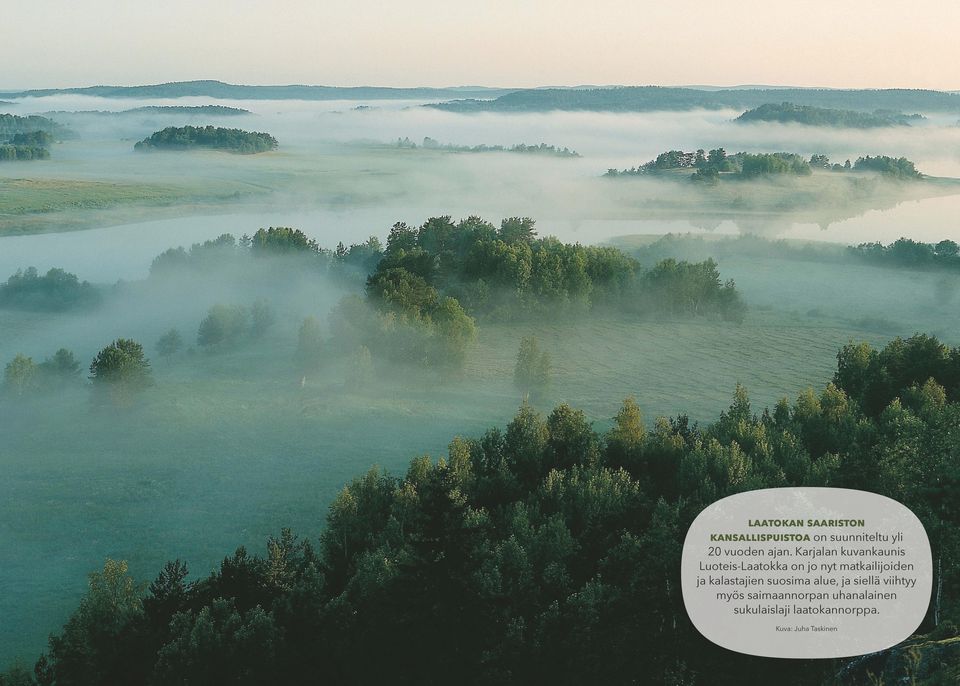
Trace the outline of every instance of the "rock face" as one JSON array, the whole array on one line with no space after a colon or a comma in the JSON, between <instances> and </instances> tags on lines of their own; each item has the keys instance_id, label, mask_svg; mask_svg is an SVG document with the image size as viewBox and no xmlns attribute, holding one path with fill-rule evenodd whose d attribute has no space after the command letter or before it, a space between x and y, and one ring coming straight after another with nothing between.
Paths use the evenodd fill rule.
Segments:
<instances>
[{"instance_id":1,"label":"rock face","mask_svg":"<svg viewBox=\"0 0 960 686\"><path fill-rule=\"evenodd\" d=\"M919 637L883 652L862 657L852 661L837 675L834 686L942 686L960 684L960 637L938 640L930 640L926 637Z\"/></svg>"}]
</instances>

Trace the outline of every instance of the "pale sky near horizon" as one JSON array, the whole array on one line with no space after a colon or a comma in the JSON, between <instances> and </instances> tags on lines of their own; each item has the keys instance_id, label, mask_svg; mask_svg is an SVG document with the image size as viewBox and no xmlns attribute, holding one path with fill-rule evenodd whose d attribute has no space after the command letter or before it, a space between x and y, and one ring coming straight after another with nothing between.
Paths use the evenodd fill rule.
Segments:
<instances>
[{"instance_id":1,"label":"pale sky near horizon","mask_svg":"<svg viewBox=\"0 0 960 686\"><path fill-rule=\"evenodd\" d=\"M101 84L126 85L210 78L236 83L413 86L485 85L510 87L593 84L708 84L715 85L760 84L837 87L960 89L960 3L956 0L668 0L490 0L470 3L453 0L148 0L11 0L3 10L0 89L63 87Z\"/></svg>"}]
</instances>

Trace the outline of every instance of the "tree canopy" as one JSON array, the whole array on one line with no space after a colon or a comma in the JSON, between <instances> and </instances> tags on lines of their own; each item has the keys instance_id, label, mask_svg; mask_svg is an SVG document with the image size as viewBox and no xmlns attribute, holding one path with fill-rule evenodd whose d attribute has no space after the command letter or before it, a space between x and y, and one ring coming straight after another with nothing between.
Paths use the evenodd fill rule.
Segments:
<instances>
[{"instance_id":1,"label":"tree canopy","mask_svg":"<svg viewBox=\"0 0 960 686\"><path fill-rule=\"evenodd\" d=\"M922 120L923 116L918 114L908 115L888 110L879 109L873 112L867 112L845 109L837 109L795 104L788 102L778 104L767 103L746 111L734 120L739 123L762 122L797 123L812 126L821 126L843 128L872 128L898 126L909 126L911 122Z\"/></svg>"},{"instance_id":2,"label":"tree canopy","mask_svg":"<svg viewBox=\"0 0 960 686\"><path fill-rule=\"evenodd\" d=\"M848 254L864 261L881 265L922 269L937 268L956 269L960 268L960 247L953 239L945 239L935 243L925 243L902 237L888 245L884 245L878 242L864 243L846 248Z\"/></svg>"},{"instance_id":3,"label":"tree canopy","mask_svg":"<svg viewBox=\"0 0 960 686\"><path fill-rule=\"evenodd\" d=\"M206 148L244 154L252 154L270 151L278 148L278 141L268 133L252 132L236 129L209 126L199 127L189 126L181 127L167 127L155 133L134 145L136 150L162 149L181 150L196 148Z\"/></svg>"},{"instance_id":4,"label":"tree canopy","mask_svg":"<svg viewBox=\"0 0 960 686\"><path fill-rule=\"evenodd\" d=\"M455 222L448 216L431 218L418 229L399 224L392 229L385 253L368 281L368 293L389 302L404 302L416 309L428 308L439 294L455 297L472 317L505 319L521 318L562 311L584 311L607 308L642 313L664 313L700 315L717 315L736 320L742 317L743 308L732 282L721 285L715 263L661 265L647 273L634 260L615 248L566 244L552 237L538 238L534 219L526 217L505 218L498 228L476 216ZM686 278L697 279L704 269L716 278L689 287L710 289L690 308L679 307L661 297L665 288L679 287ZM674 277L667 285L661 275L664 270L674 270Z\"/></svg>"},{"instance_id":5,"label":"tree canopy","mask_svg":"<svg viewBox=\"0 0 960 686\"><path fill-rule=\"evenodd\" d=\"M101 300L101 293L87 281L80 281L76 275L59 268L52 268L43 276L33 266L23 271L19 270L0 286L0 307L28 310L60 311L97 305Z\"/></svg>"},{"instance_id":6,"label":"tree canopy","mask_svg":"<svg viewBox=\"0 0 960 686\"><path fill-rule=\"evenodd\" d=\"M722 173L727 178L742 178L746 179L769 175L786 174L803 176L811 173L810 164L802 157L794 153L781 152L756 154L741 152L729 156L724 148L716 148L708 152L702 149L692 152L673 150L662 153L655 159L636 167L620 170L611 168L605 173L605 177L613 177L655 175L678 170L691 169L695 171L690 178L696 181L717 181Z\"/></svg>"},{"instance_id":7,"label":"tree canopy","mask_svg":"<svg viewBox=\"0 0 960 686\"><path fill-rule=\"evenodd\" d=\"M914 163L904 157L897 158L882 155L874 157L868 156L858 158L853 165L854 170L874 171L898 179L912 180L921 178L922 174L916 169Z\"/></svg>"},{"instance_id":8,"label":"tree canopy","mask_svg":"<svg viewBox=\"0 0 960 686\"><path fill-rule=\"evenodd\" d=\"M142 345L131 339L118 338L99 352L90 365L90 379L93 383L96 398L107 398L117 405L123 406L131 404L136 395L153 384L153 380L149 360L145 357Z\"/></svg>"}]
</instances>

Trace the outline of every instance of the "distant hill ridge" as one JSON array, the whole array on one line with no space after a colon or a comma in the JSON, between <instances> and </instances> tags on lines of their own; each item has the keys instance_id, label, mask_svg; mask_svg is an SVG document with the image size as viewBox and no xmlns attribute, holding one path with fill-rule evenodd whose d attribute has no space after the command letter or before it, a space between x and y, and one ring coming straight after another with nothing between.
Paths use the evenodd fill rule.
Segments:
<instances>
[{"instance_id":1,"label":"distant hill ridge","mask_svg":"<svg viewBox=\"0 0 960 686\"><path fill-rule=\"evenodd\" d=\"M929 90L913 89L814 89L802 88L701 90L693 88L649 86L626 87L580 90L551 88L520 90L505 94L493 100L459 100L431 105L440 109L457 112L496 111L506 112L563 110L572 111L668 111L702 109L751 109L766 104L788 101L793 104L871 112L878 110L943 112L960 112L960 94Z\"/></svg>"},{"instance_id":2,"label":"distant hill ridge","mask_svg":"<svg viewBox=\"0 0 960 686\"><path fill-rule=\"evenodd\" d=\"M395 99L414 98L421 99L462 97L466 95L475 95L479 97L494 97L507 93L509 89L490 89L482 87L433 88L399 88L368 86L346 87L311 85L247 85L231 84L215 80L199 80L135 86L115 86L103 85L84 87L52 89L39 89L1 93L6 98L37 97L71 94L105 97L174 98L178 97L201 96L229 99L293 99L316 100L345 99Z\"/></svg>"},{"instance_id":3,"label":"distant hill ridge","mask_svg":"<svg viewBox=\"0 0 960 686\"><path fill-rule=\"evenodd\" d=\"M45 112L44 116L104 116L109 117L158 114L185 114L203 116L236 116L252 114L249 110L219 105L202 105L198 106L146 106L116 111L94 110L62 110Z\"/></svg>"},{"instance_id":4,"label":"distant hill ridge","mask_svg":"<svg viewBox=\"0 0 960 686\"><path fill-rule=\"evenodd\" d=\"M73 94L107 97L171 98L197 96L239 100L250 99L301 99L305 100L364 99L417 99L438 100L431 107L458 112L489 111L540 111L563 110L598 111L639 111L707 109L751 109L766 104L788 101L794 104L872 112L879 109L886 110L960 113L960 93L919 89L842 89L744 86L728 88L715 87L615 86L594 87L490 88L479 86L398 88L373 86L348 87L294 84L288 85L242 85L213 80L197 80L135 86L97 86L0 92L1 98L40 97L52 95Z\"/></svg>"}]
</instances>

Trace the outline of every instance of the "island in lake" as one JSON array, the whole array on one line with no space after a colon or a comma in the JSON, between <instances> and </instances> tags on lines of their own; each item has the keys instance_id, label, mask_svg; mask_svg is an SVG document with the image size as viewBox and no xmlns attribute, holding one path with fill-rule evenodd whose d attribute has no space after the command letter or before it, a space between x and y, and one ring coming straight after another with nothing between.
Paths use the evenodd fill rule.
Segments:
<instances>
[{"instance_id":1,"label":"island in lake","mask_svg":"<svg viewBox=\"0 0 960 686\"><path fill-rule=\"evenodd\" d=\"M278 141L271 134L260 132L249 132L244 130L209 126L201 127L186 126L182 127L166 127L134 145L135 150L165 149L169 150L204 149L222 150L242 154L252 154L270 151L278 148Z\"/></svg>"},{"instance_id":2,"label":"island in lake","mask_svg":"<svg viewBox=\"0 0 960 686\"><path fill-rule=\"evenodd\" d=\"M913 162L904 157L897 158L883 155L873 156L860 156L853 165L848 158L843 164L832 163L826 155L814 154L808 160L796 153L783 152L763 153L753 153L739 152L729 156L723 147L707 151L702 149L692 152L672 150L659 154L656 159L629 169L608 169L604 176L611 177L658 175L672 175L685 170L696 170L689 178L694 181L717 183L722 176L728 179L747 179L775 175L810 176L814 169L838 172L851 171L869 171L900 180L917 180L924 178Z\"/></svg>"}]
</instances>

